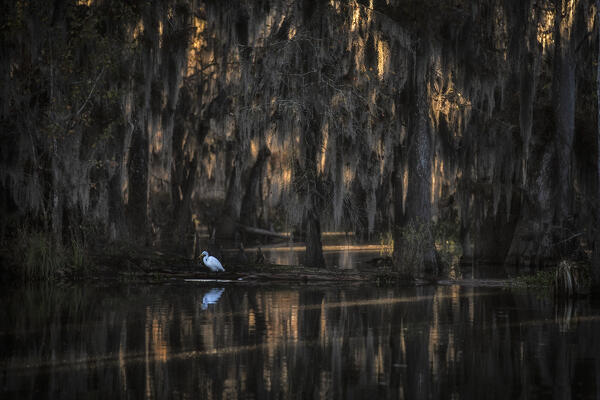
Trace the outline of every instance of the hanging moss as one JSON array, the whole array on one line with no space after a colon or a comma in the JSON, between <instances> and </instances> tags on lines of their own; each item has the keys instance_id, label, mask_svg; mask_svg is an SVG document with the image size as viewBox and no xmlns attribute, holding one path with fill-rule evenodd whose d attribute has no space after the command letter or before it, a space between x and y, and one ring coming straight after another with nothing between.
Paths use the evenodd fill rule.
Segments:
<instances>
[{"instance_id":1,"label":"hanging moss","mask_svg":"<svg viewBox=\"0 0 600 400\"><path fill-rule=\"evenodd\" d=\"M597 47L589 1L502 2L498 0L399 2L238 1L204 2L171 1L133 4L81 3L72 0L56 6L20 1L10 4L2 17L0 178L7 193L2 213L22 221L36 221L36 226L69 242L71 227L92 220L103 226L103 237L157 244L179 225L192 226L191 215L231 214L233 226L239 221L243 194L260 149L265 148L272 155L261 172L263 190L252 189L252 215L243 217L269 226L268 215L278 215L283 229L301 229L308 215L319 220L319 230L360 230L365 237L421 217L428 221L458 217L465 243L465 256L523 263L550 261L591 243L596 163L588 149L596 147L593 113L595 72L591 58ZM557 5L573 11L573 19L555 18ZM580 228L588 240L567 240ZM219 206L207 212L203 200Z\"/></svg>"}]
</instances>

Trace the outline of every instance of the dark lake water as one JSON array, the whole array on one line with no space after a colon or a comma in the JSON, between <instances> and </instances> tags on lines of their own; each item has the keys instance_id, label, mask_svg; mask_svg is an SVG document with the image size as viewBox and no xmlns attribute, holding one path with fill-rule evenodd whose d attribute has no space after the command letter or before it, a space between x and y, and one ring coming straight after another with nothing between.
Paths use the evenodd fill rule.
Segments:
<instances>
[{"instance_id":1,"label":"dark lake water","mask_svg":"<svg viewBox=\"0 0 600 400\"><path fill-rule=\"evenodd\" d=\"M551 298L539 298L535 294L490 287L436 286L379 288L374 286L268 285L251 286L236 284L209 285L190 282L174 282L170 284L55 287L45 286L2 290L0 316L0 399L160 398L212 399L233 398L311 398L376 399L380 398L419 399L437 398L468 399L514 398L599 398L600 393L600 307L585 300L555 304Z\"/></svg>"}]
</instances>

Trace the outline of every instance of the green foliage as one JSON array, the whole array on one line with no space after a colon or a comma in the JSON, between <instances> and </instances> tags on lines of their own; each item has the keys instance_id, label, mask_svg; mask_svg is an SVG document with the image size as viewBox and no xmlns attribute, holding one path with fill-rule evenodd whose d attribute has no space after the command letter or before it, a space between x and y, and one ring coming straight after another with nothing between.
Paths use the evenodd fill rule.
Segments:
<instances>
[{"instance_id":1,"label":"green foliage","mask_svg":"<svg viewBox=\"0 0 600 400\"><path fill-rule=\"evenodd\" d=\"M380 236L379 241L381 248L380 252L380 256L385 257L392 257L393 253L394 245L394 241L392 233L392 232L387 231L389 232L381 233Z\"/></svg>"},{"instance_id":2,"label":"green foliage","mask_svg":"<svg viewBox=\"0 0 600 400\"><path fill-rule=\"evenodd\" d=\"M86 273L91 263L85 246L82 240L72 239L69 245L65 246L55 241L51 233L30 230L21 228L8 246L12 253L10 257L16 275L27 281L46 281L56 279L66 275L73 276L79 276Z\"/></svg>"},{"instance_id":3,"label":"green foliage","mask_svg":"<svg viewBox=\"0 0 600 400\"><path fill-rule=\"evenodd\" d=\"M18 239L20 243L22 251L21 255L22 275L23 279L28 280L49 280L56 276L65 264L65 255L61 246L54 245L51 238L48 234L36 232L36 233L21 231Z\"/></svg>"},{"instance_id":4,"label":"green foliage","mask_svg":"<svg viewBox=\"0 0 600 400\"><path fill-rule=\"evenodd\" d=\"M533 274L521 275L515 278L515 285L518 287L530 287L545 288L549 289L552 288L556 274L556 268L549 268L540 270Z\"/></svg>"},{"instance_id":5,"label":"green foliage","mask_svg":"<svg viewBox=\"0 0 600 400\"><path fill-rule=\"evenodd\" d=\"M460 241L460 221L446 221L438 220L432 227L432 233L434 237L435 246L438 253L438 259L443 265L443 267L448 273L451 278L457 278L459 274L458 268L463 251Z\"/></svg>"},{"instance_id":6,"label":"green foliage","mask_svg":"<svg viewBox=\"0 0 600 400\"><path fill-rule=\"evenodd\" d=\"M70 264L74 273L84 273L86 270L89 263L86 250L84 244L79 240L73 239L71 242L71 251Z\"/></svg>"},{"instance_id":7,"label":"green foliage","mask_svg":"<svg viewBox=\"0 0 600 400\"><path fill-rule=\"evenodd\" d=\"M574 295L585 287L591 283L589 265L568 260L561 260L557 266L540 270L531 275L520 275L515 280L516 287L528 287L541 289L549 291L554 289L556 294L560 296L565 295L569 297Z\"/></svg>"},{"instance_id":8,"label":"green foliage","mask_svg":"<svg viewBox=\"0 0 600 400\"><path fill-rule=\"evenodd\" d=\"M401 241L399 250L401 263L400 267L401 271L409 276L413 276L417 273L423 270L424 260L424 253L431 240L431 223L413 220L406 225L402 227L400 233Z\"/></svg>"},{"instance_id":9,"label":"green foliage","mask_svg":"<svg viewBox=\"0 0 600 400\"><path fill-rule=\"evenodd\" d=\"M414 273L421 270L424 262L424 252L428 250L426 248L433 239L437 255L437 262L443 264L439 266L453 277L458 277L458 266L462 253L462 247L459 238L459 223L452 221L422 222L416 221L412 221L401 229L401 259L403 264L402 268L410 274ZM381 243L385 250L389 247L389 242L393 247L393 241L388 233L387 237L382 236Z\"/></svg>"}]
</instances>

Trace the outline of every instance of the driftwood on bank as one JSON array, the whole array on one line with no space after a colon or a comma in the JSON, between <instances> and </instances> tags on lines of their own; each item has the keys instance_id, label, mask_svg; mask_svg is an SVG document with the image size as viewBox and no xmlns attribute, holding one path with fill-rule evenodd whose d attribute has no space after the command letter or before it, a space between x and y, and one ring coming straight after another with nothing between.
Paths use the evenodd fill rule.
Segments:
<instances>
[{"instance_id":1,"label":"driftwood on bank","mask_svg":"<svg viewBox=\"0 0 600 400\"><path fill-rule=\"evenodd\" d=\"M239 224L240 228L244 230L249 233L279 238L285 239L289 239L291 235L276 232L264 229Z\"/></svg>"}]
</instances>

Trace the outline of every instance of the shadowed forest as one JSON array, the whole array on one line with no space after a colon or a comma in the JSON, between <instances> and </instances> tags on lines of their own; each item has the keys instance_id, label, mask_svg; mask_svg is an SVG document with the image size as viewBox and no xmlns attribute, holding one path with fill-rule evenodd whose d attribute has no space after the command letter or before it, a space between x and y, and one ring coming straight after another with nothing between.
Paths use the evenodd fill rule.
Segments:
<instances>
[{"instance_id":1,"label":"shadowed forest","mask_svg":"<svg viewBox=\"0 0 600 400\"><path fill-rule=\"evenodd\" d=\"M2 265L83 264L88 255L101 252L113 244L169 249L194 257L206 246L249 245L257 232L289 234L305 243L304 266L325 267L321 240L324 232L347 232L362 243L387 237L393 245L392 268L410 277L438 276L444 267L439 249L445 245L460 246L462 261L542 267L567 259L592 263L595 281L600 283L600 200L599 45L598 2L590 0L464 0L426 1L406 0L109 1L16 1L5 2L1 16L0 83L0 232ZM47 270L27 274L48 277Z\"/></svg>"}]
</instances>

